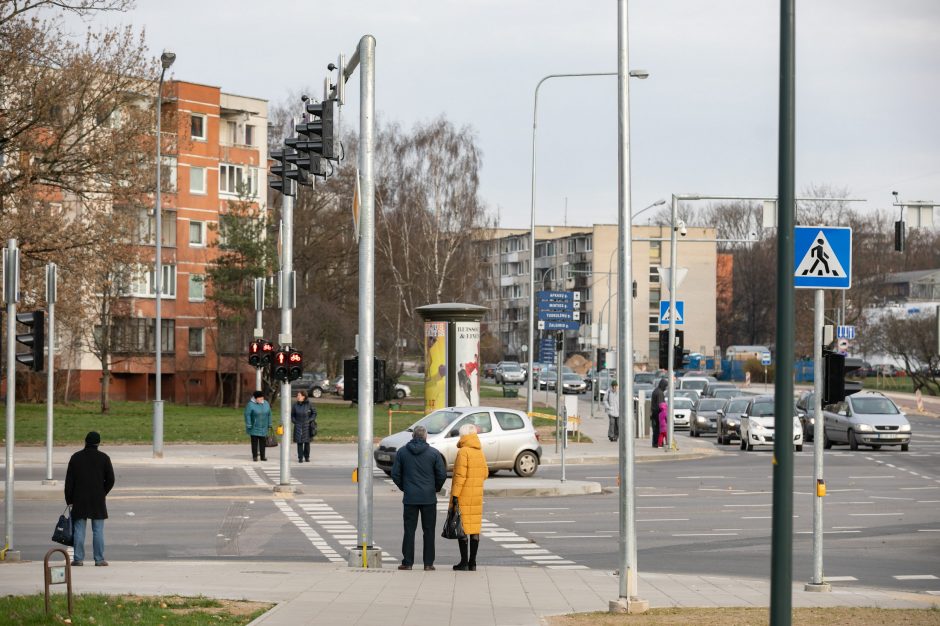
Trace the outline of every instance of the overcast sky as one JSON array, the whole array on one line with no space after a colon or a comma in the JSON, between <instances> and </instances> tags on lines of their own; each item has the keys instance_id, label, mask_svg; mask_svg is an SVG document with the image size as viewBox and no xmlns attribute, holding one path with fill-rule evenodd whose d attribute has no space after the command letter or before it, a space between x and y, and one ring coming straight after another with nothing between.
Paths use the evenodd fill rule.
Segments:
<instances>
[{"instance_id":1,"label":"overcast sky","mask_svg":"<svg viewBox=\"0 0 940 626\"><path fill-rule=\"evenodd\" d=\"M529 222L533 93L537 83L545 74L616 71L616 0L252 0L139 0L131 13L94 19L91 23L120 22L144 28L155 55L165 48L177 53L174 78L220 86L223 91L278 101L306 86L321 86L327 63L352 52L362 34L376 37L376 104L380 117L406 126L443 115L456 124L472 126L484 155L481 195L502 226L527 227ZM634 0L629 3L630 67L649 70L649 80L630 80L633 212L673 193L776 196L779 38L779 2L746 0ZM940 200L940 0L805 0L797 3L797 191L812 183L845 188L872 208L888 208L895 190L902 200ZM617 221L617 166L616 77L550 79L539 92L537 223L561 223L574 226ZM358 74L351 82L343 119L358 122Z\"/></svg>"}]
</instances>

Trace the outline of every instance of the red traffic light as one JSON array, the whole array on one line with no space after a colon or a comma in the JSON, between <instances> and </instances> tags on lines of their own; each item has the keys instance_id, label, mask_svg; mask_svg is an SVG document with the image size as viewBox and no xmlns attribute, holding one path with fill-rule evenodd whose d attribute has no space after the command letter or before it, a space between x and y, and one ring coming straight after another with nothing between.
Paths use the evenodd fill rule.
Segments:
<instances>
[{"instance_id":1,"label":"red traffic light","mask_svg":"<svg viewBox=\"0 0 940 626\"><path fill-rule=\"evenodd\" d=\"M301 353L296 351L292 351L289 356L289 361L292 363L302 363L303 358Z\"/></svg>"}]
</instances>

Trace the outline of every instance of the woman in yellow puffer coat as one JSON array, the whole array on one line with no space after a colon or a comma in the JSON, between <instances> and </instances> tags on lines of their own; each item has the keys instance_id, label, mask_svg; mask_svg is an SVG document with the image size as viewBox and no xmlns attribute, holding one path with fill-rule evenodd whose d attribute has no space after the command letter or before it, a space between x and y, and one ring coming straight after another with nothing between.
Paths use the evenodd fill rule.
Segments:
<instances>
[{"instance_id":1,"label":"woman in yellow puffer coat","mask_svg":"<svg viewBox=\"0 0 940 626\"><path fill-rule=\"evenodd\" d=\"M476 571L476 557L479 544L479 536L481 529L483 506L483 485L488 476L488 469L475 426L467 423L459 430L460 438L454 467L451 492L452 498L451 507L455 501L459 506L463 527L467 538L458 541L461 559L452 569L460 571Z\"/></svg>"}]
</instances>

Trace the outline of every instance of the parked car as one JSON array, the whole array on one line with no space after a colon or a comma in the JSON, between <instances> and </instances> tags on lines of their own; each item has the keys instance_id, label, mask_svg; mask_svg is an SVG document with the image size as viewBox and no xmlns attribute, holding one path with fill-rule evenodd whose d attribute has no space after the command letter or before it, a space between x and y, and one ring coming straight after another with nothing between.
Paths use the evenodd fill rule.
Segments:
<instances>
[{"instance_id":1,"label":"parked car","mask_svg":"<svg viewBox=\"0 0 940 626\"><path fill-rule=\"evenodd\" d=\"M729 389L737 391L737 387L734 383L719 381L709 381L703 391L703 397L716 397L715 392L720 389Z\"/></svg>"},{"instance_id":2,"label":"parked car","mask_svg":"<svg viewBox=\"0 0 940 626\"><path fill-rule=\"evenodd\" d=\"M678 428L689 429L691 421L691 415L694 409L694 404L691 399L683 397L678 397L674 395L673 428Z\"/></svg>"},{"instance_id":3,"label":"parked car","mask_svg":"<svg viewBox=\"0 0 940 626\"><path fill-rule=\"evenodd\" d=\"M295 395L299 391L305 391L310 396L314 398L320 398L330 387L329 381L324 372L304 372L300 378L290 382L291 396Z\"/></svg>"},{"instance_id":4,"label":"parked car","mask_svg":"<svg viewBox=\"0 0 940 626\"><path fill-rule=\"evenodd\" d=\"M375 464L386 473L390 474L397 450L410 441L414 427L420 424L426 427L428 432L427 442L443 456L448 471L452 471L457 452L460 428L465 424L472 424L476 426L484 455L491 475L502 469L512 469L519 477L529 477L535 474L540 462L542 450L538 437L529 417L523 411L494 407L451 407L438 410L424 417L404 431L396 433L382 439L374 451Z\"/></svg>"},{"instance_id":5,"label":"parked car","mask_svg":"<svg viewBox=\"0 0 940 626\"><path fill-rule=\"evenodd\" d=\"M829 450L833 444L848 444L851 450L857 450L859 444L871 446L875 451L885 445L899 445L902 451L908 451L912 435L911 426L905 415L892 400L879 392L858 392L848 397L843 401L827 407L823 410L824 422L824 447Z\"/></svg>"},{"instance_id":6,"label":"parked car","mask_svg":"<svg viewBox=\"0 0 940 626\"><path fill-rule=\"evenodd\" d=\"M330 391L335 395L342 396L344 391L344 376L341 375L335 379L333 383L330 388Z\"/></svg>"},{"instance_id":7,"label":"parked car","mask_svg":"<svg viewBox=\"0 0 940 626\"><path fill-rule=\"evenodd\" d=\"M513 383L521 385L526 381L526 376L524 370L520 367L518 363L512 362L507 362L498 366L495 375L495 380L497 384L506 384Z\"/></svg>"},{"instance_id":8,"label":"parked car","mask_svg":"<svg viewBox=\"0 0 940 626\"><path fill-rule=\"evenodd\" d=\"M562 379L562 394L579 394L584 392L587 390L587 386L582 377L575 373L564 373Z\"/></svg>"},{"instance_id":9,"label":"parked car","mask_svg":"<svg viewBox=\"0 0 940 626\"><path fill-rule=\"evenodd\" d=\"M494 363L486 363L483 367L483 376L486 378L492 378L495 376L495 372L497 365Z\"/></svg>"},{"instance_id":10,"label":"parked car","mask_svg":"<svg viewBox=\"0 0 940 626\"><path fill-rule=\"evenodd\" d=\"M634 383L637 384L637 383L654 384L658 378L662 377L661 373L657 372L635 372L634 375Z\"/></svg>"},{"instance_id":11,"label":"parked car","mask_svg":"<svg viewBox=\"0 0 940 626\"><path fill-rule=\"evenodd\" d=\"M814 391L803 391L799 396L795 404L797 416L800 420L804 435L804 441L809 442L814 441L814 428L815 424L814 405Z\"/></svg>"},{"instance_id":12,"label":"parked car","mask_svg":"<svg viewBox=\"0 0 940 626\"><path fill-rule=\"evenodd\" d=\"M401 383L396 383L395 386L394 395L396 399L402 399L411 396L411 389L408 385Z\"/></svg>"},{"instance_id":13,"label":"parked car","mask_svg":"<svg viewBox=\"0 0 940 626\"><path fill-rule=\"evenodd\" d=\"M725 400L712 398L706 398L702 397L694 406L693 412L690 417L690 436L696 437L700 437L702 433L717 433L717 429L718 411L725 405Z\"/></svg>"},{"instance_id":14,"label":"parked car","mask_svg":"<svg viewBox=\"0 0 940 626\"><path fill-rule=\"evenodd\" d=\"M740 439L740 423L741 417L745 412L750 401L750 397L739 397L730 398L726 400L725 404L719 412L717 439L719 444L731 444L732 439Z\"/></svg>"},{"instance_id":15,"label":"parked car","mask_svg":"<svg viewBox=\"0 0 940 626\"><path fill-rule=\"evenodd\" d=\"M755 396L749 403L744 413L741 417L740 429L741 435L741 450L752 451L755 445L774 445L775 437L775 408L773 396ZM796 451L803 451L803 433L799 418L793 416L793 441Z\"/></svg>"}]
</instances>

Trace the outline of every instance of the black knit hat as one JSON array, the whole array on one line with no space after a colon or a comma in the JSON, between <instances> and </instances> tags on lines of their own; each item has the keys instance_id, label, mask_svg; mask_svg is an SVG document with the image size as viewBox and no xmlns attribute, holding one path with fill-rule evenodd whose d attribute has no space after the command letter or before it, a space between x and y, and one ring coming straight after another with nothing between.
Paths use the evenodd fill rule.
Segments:
<instances>
[{"instance_id":1,"label":"black knit hat","mask_svg":"<svg viewBox=\"0 0 940 626\"><path fill-rule=\"evenodd\" d=\"M99 445L101 441L101 438L99 433L95 431L91 431L86 435L85 440L86 445Z\"/></svg>"}]
</instances>

